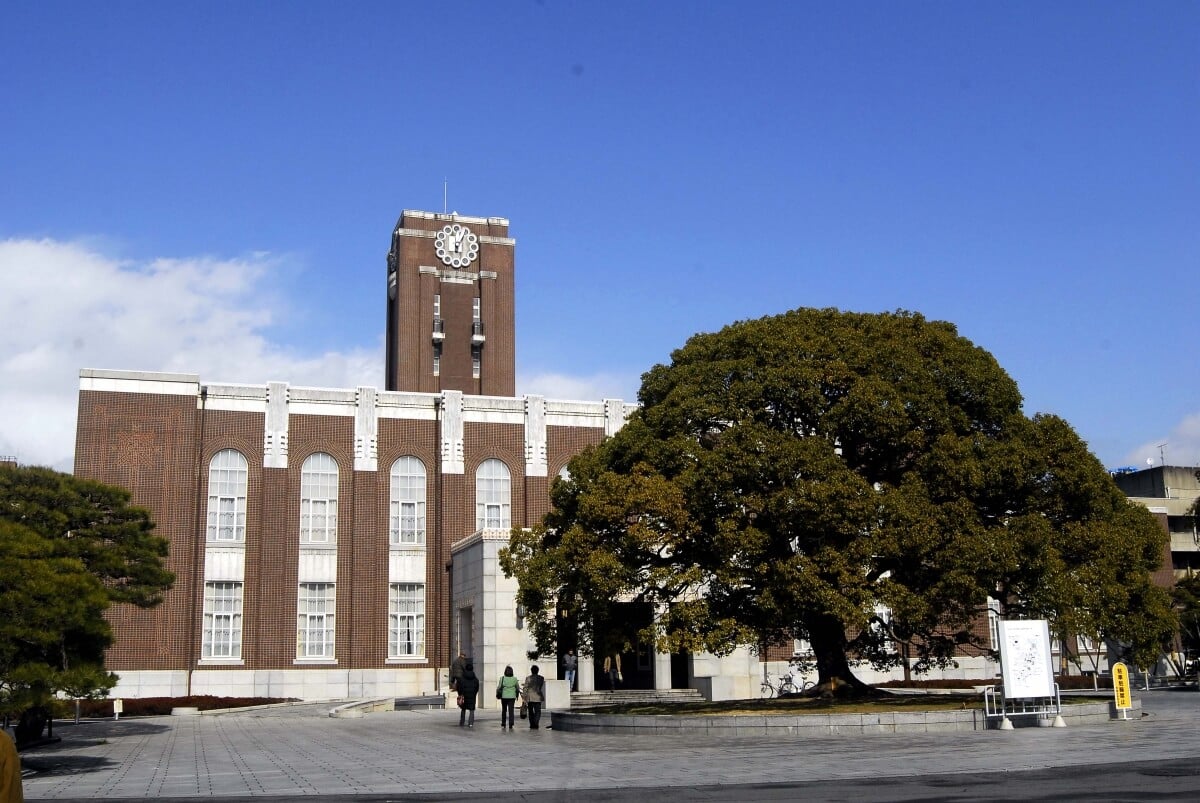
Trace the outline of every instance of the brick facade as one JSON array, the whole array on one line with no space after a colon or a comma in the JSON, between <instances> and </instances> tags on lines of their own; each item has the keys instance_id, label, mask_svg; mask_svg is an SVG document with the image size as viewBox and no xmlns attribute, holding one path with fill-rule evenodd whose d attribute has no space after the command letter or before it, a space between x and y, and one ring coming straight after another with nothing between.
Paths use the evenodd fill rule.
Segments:
<instances>
[{"instance_id":1,"label":"brick facade","mask_svg":"<svg viewBox=\"0 0 1200 803\"><path fill-rule=\"evenodd\" d=\"M168 565L178 578L162 605L149 611L120 605L110 614L117 640L107 659L116 673L297 670L297 589L301 579L301 476L306 458L317 453L329 455L338 466L334 659L326 667L399 674L448 666L455 643L447 572L452 545L476 533L475 475L485 460L501 460L509 470L512 525L531 526L548 510L548 482L575 453L621 423L633 407L620 402L554 402L535 397L498 399L439 394L392 394L361 388L354 392L253 386L202 385L196 376L84 370L81 375L76 463L77 475L130 488L135 504L147 507L170 546ZM234 449L246 459L245 540L222 551L244 552L240 657L235 661L206 661L201 654L206 562L213 562L214 543L208 541L209 469L219 452ZM426 471L424 564L425 608L424 657L397 662L388 655L390 471L395 460L406 455L419 459ZM286 400L285 437L270 433L272 394ZM286 444L286 467L268 467L272 456L263 445L272 439Z\"/></svg>"}]
</instances>

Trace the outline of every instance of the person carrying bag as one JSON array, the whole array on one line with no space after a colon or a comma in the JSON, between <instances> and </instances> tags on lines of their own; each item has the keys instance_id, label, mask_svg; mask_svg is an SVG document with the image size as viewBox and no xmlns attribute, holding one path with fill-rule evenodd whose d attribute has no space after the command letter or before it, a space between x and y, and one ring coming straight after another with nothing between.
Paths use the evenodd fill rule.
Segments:
<instances>
[{"instance_id":1,"label":"person carrying bag","mask_svg":"<svg viewBox=\"0 0 1200 803\"><path fill-rule=\"evenodd\" d=\"M496 698L501 701L502 722L501 726L502 730L506 727L511 730L514 724L514 707L520 690L518 681L515 677L511 664L505 667L505 669L496 688ZM524 717L524 709L522 709L522 717Z\"/></svg>"}]
</instances>

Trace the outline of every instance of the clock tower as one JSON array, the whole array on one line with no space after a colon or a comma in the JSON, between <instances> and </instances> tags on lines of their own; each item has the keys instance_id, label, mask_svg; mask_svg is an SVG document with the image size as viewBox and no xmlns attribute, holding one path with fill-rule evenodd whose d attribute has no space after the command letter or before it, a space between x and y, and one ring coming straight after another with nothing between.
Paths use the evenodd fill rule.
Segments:
<instances>
[{"instance_id":1,"label":"clock tower","mask_svg":"<svg viewBox=\"0 0 1200 803\"><path fill-rule=\"evenodd\" d=\"M404 210L394 229L387 261L386 390L436 393L452 389L468 395L511 396L515 395L514 240L508 236L509 220L495 217L484 218Z\"/></svg>"}]
</instances>

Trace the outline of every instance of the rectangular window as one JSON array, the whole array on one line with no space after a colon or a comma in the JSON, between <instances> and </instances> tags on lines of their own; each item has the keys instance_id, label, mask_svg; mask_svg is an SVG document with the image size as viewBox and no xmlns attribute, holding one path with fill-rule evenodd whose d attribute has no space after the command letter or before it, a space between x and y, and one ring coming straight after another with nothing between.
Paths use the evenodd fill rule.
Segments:
<instances>
[{"instance_id":1,"label":"rectangular window","mask_svg":"<svg viewBox=\"0 0 1200 803\"><path fill-rule=\"evenodd\" d=\"M202 659L240 658L242 623L242 594L243 584L239 582L206 582L204 592Z\"/></svg>"},{"instance_id":2,"label":"rectangular window","mask_svg":"<svg viewBox=\"0 0 1200 803\"><path fill-rule=\"evenodd\" d=\"M473 322L479 322L481 319L481 300L478 296L473 299Z\"/></svg>"},{"instance_id":3,"label":"rectangular window","mask_svg":"<svg viewBox=\"0 0 1200 803\"><path fill-rule=\"evenodd\" d=\"M394 658L415 657L424 657L424 584L394 583L390 585L389 602L389 656Z\"/></svg>"},{"instance_id":4,"label":"rectangular window","mask_svg":"<svg viewBox=\"0 0 1200 803\"><path fill-rule=\"evenodd\" d=\"M301 583L299 587L298 608L297 658L334 658L335 608L335 587L333 583Z\"/></svg>"},{"instance_id":5,"label":"rectangular window","mask_svg":"<svg viewBox=\"0 0 1200 803\"><path fill-rule=\"evenodd\" d=\"M481 354L480 350L477 346L472 348L472 376L477 379L480 378L481 370Z\"/></svg>"},{"instance_id":6,"label":"rectangular window","mask_svg":"<svg viewBox=\"0 0 1200 803\"><path fill-rule=\"evenodd\" d=\"M441 307L440 294L434 294L433 299L433 316L436 320L441 317Z\"/></svg>"},{"instance_id":7,"label":"rectangular window","mask_svg":"<svg viewBox=\"0 0 1200 803\"><path fill-rule=\"evenodd\" d=\"M433 343L433 355L432 372L434 376L440 376L440 365L442 349L441 343Z\"/></svg>"}]
</instances>

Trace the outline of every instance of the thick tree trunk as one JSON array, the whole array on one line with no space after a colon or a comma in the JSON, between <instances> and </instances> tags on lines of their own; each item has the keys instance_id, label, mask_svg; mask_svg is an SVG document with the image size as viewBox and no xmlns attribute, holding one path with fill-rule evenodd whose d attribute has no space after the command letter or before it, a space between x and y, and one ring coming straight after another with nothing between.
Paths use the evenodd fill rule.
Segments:
<instances>
[{"instance_id":1,"label":"thick tree trunk","mask_svg":"<svg viewBox=\"0 0 1200 803\"><path fill-rule=\"evenodd\" d=\"M808 621L809 640L815 656L818 670L818 685L815 693L825 696L866 696L874 693L874 689L857 678L851 670L847 657L847 642L845 628L839 620L832 616L820 615Z\"/></svg>"}]
</instances>

